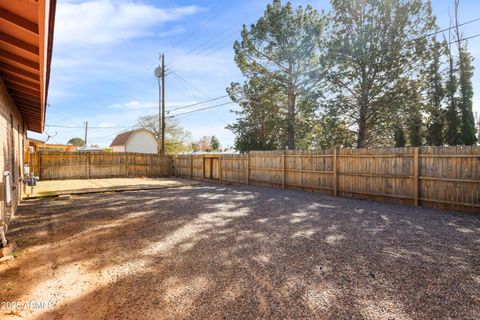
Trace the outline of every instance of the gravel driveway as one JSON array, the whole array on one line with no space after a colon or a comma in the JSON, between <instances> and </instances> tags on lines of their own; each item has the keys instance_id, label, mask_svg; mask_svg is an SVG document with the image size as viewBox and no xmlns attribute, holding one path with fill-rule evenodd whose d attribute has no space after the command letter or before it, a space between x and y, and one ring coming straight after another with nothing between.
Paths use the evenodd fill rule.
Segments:
<instances>
[{"instance_id":1,"label":"gravel driveway","mask_svg":"<svg viewBox=\"0 0 480 320\"><path fill-rule=\"evenodd\" d=\"M0 319L17 319L21 316L31 319L219 319L284 318L354 319L480 319L480 216L338 198L312 193L252 187L231 187L211 184L156 190L83 195L65 199L34 200L23 203L10 230L11 237L16 239L21 250L16 260L0 265L0 301L37 302L37 308L5 306L0 310Z\"/></svg>"}]
</instances>

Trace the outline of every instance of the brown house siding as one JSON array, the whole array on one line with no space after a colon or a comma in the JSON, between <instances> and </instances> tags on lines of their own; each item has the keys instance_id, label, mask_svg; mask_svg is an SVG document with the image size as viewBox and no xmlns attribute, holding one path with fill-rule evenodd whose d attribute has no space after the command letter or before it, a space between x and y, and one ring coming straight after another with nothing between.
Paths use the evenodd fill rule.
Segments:
<instances>
[{"instance_id":1,"label":"brown house siding","mask_svg":"<svg viewBox=\"0 0 480 320\"><path fill-rule=\"evenodd\" d=\"M16 209L21 196L21 182L20 180L23 175L23 165L25 138L25 133L22 116L18 111L6 89L2 81L0 79L0 221L7 222L9 218ZM5 183L4 172L9 171L13 173L12 186L13 204L11 208L7 208L4 197L5 193Z\"/></svg>"}]
</instances>

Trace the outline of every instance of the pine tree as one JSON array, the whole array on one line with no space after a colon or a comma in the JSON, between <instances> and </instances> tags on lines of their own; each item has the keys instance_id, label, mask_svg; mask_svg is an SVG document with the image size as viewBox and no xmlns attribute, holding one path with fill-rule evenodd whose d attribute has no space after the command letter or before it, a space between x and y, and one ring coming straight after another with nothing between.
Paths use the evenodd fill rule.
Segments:
<instances>
[{"instance_id":1,"label":"pine tree","mask_svg":"<svg viewBox=\"0 0 480 320\"><path fill-rule=\"evenodd\" d=\"M407 119L407 123L408 139L411 146L417 147L423 145L423 139L422 128L423 126L421 109L421 102L420 100L418 84L411 80L408 92L407 107L408 112Z\"/></svg>"},{"instance_id":2,"label":"pine tree","mask_svg":"<svg viewBox=\"0 0 480 320\"><path fill-rule=\"evenodd\" d=\"M323 114L318 120L313 128L309 137L313 148L318 149L329 149L335 147L353 147L355 143L355 135L353 131L349 130L344 120L336 114Z\"/></svg>"},{"instance_id":3,"label":"pine tree","mask_svg":"<svg viewBox=\"0 0 480 320\"><path fill-rule=\"evenodd\" d=\"M400 125L399 125L395 128L394 135L395 147L404 147L406 144L406 139L404 130L402 126Z\"/></svg>"},{"instance_id":4,"label":"pine tree","mask_svg":"<svg viewBox=\"0 0 480 320\"><path fill-rule=\"evenodd\" d=\"M312 76L313 71L318 71L322 68L319 53L320 47L323 42L323 34L325 22L325 18L310 6L293 8L289 1L283 6L280 0L274 0L272 4L268 5L262 17L248 28L244 25L241 34L242 40L234 43L235 61L244 76L250 80L254 78L268 79L268 82L279 90L278 99L274 103L281 108L279 114L285 119L287 147L295 150L297 140L301 139L298 135L299 128L304 128L305 124L312 123L309 119L314 113L316 96ZM267 147L271 143L267 141L251 141L251 146L245 145L251 139L255 140L262 137L250 137L242 136L237 141L246 149L258 143ZM234 132L242 126L248 126L252 127L256 124L245 123L249 118L244 116L242 122L230 127ZM248 108L265 107L263 103L253 103L248 104ZM250 87L258 84L256 80L245 83ZM233 87L239 84L232 84L230 94L239 94L232 91ZM256 112L251 109L247 113Z\"/></svg>"},{"instance_id":5,"label":"pine tree","mask_svg":"<svg viewBox=\"0 0 480 320\"><path fill-rule=\"evenodd\" d=\"M446 117L447 127L445 139L448 144L449 145L453 146L461 144L459 129L459 119L457 105L457 99L456 95L458 87L458 84L456 74L457 70L454 63L454 59L452 55L451 50L447 50L448 58L448 79L446 85L446 90L447 106Z\"/></svg>"},{"instance_id":6,"label":"pine tree","mask_svg":"<svg viewBox=\"0 0 480 320\"><path fill-rule=\"evenodd\" d=\"M267 150L284 149L287 144L286 138L287 124L282 111L285 106L285 100L282 95L279 83L271 83L268 77L258 75L251 78L242 85L238 83L233 83L227 90L231 99L241 107L241 111L233 111L237 117L235 123L228 125L227 129L231 130L235 135L235 149L241 152L253 150Z\"/></svg>"},{"instance_id":7,"label":"pine tree","mask_svg":"<svg viewBox=\"0 0 480 320\"><path fill-rule=\"evenodd\" d=\"M463 37L459 27L459 8L460 0L454 0L455 16L455 33L458 51L459 81L458 83L460 94L457 105L458 107L460 119L459 126L459 134L458 143L466 145L471 145L476 144L477 138L475 135L475 120L473 115L472 106L473 91L472 84L473 70L472 61L473 59L467 50L467 44L462 45Z\"/></svg>"},{"instance_id":8,"label":"pine tree","mask_svg":"<svg viewBox=\"0 0 480 320\"><path fill-rule=\"evenodd\" d=\"M478 113L476 114L477 118L477 141L480 141L480 113Z\"/></svg>"},{"instance_id":9,"label":"pine tree","mask_svg":"<svg viewBox=\"0 0 480 320\"><path fill-rule=\"evenodd\" d=\"M332 0L332 35L330 43L331 58L337 72L332 75L331 80L334 94L342 103L340 112L351 121L351 125L357 129L357 147L362 148L377 143L382 144L382 140L394 130L396 120L394 116L397 112L394 107L396 96L391 93L397 82L403 78L417 73L425 58L429 41L427 35L435 30L435 21L429 1L417 0L364 0L360 1L344 0ZM412 45L412 39L419 39Z\"/></svg>"},{"instance_id":10,"label":"pine tree","mask_svg":"<svg viewBox=\"0 0 480 320\"><path fill-rule=\"evenodd\" d=\"M472 58L470 54L465 47L460 46L459 51L459 86L460 96L458 106L460 114L460 127L461 143L465 145L474 145L477 141L475 126L475 120L473 115L472 106L473 91L472 82L473 73Z\"/></svg>"},{"instance_id":11,"label":"pine tree","mask_svg":"<svg viewBox=\"0 0 480 320\"><path fill-rule=\"evenodd\" d=\"M218 151L220 148L220 143L219 139L215 136L213 135L210 140L210 145L212 149L212 151Z\"/></svg>"},{"instance_id":12,"label":"pine tree","mask_svg":"<svg viewBox=\"0 0 480 320\"><path fill-rule=\"evenodd\" d=\"M428 80L427 89L428 101L427 110L429 113L429 122L427 128L427 134L426 141L427 145L440 146L444 144L445 113L442 107L442 103L445 93L442 82L442 77L440 71L440 63L442 45L434 39L433 42L434 45L431 52L431 61L428 70L427 82Z\"/></svg>"}]
</instances>

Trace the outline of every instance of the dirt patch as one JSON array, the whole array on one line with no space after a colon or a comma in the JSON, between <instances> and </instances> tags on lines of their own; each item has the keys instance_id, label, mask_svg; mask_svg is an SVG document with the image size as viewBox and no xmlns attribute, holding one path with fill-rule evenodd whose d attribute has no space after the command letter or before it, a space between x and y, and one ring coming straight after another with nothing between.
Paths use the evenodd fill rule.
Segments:
<instances>
[{"instance_id":1,"label":"dirt patch","mask_svg":"<svg viewBox=\"0 0 480 320\"><path fill-rule=\"evenodd\" d=\"M0 309L1 319L86 319L271 318L369 319L478 319L480 315L480 220L478 216L337 198L311 193L250 187L231 187L203 184L194 187L74 196L70 199L33 200L23 203L10 229L10 236L16 239L20 250L17 260L0 265L0 296L2 301L38 302L38 307Z\"/></svg>"}]
</instances>

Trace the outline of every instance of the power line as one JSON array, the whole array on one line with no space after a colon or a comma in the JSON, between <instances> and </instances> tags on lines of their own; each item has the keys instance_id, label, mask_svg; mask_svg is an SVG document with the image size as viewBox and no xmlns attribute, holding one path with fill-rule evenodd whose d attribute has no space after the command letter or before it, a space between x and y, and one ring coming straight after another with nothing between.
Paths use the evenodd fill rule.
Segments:
<instances>
[{"instance_id":1,"label":"power line","mask_svg":"<svg viewBox=\"0 0 480 320\"><path fill-rule=\"evenodd\" d=\"M240 21L231 25L227 28L225 29L221 32L210 38L202 43L187 51L187 53L193 53L204 46L216 39L220 37L228 31L238 26L238 24L242 22ZM238 33L238 31L234 31L226 36L203 49L199 52L196 54L200 54L220 43L234 35ZM244 20L248 19L257 14L257 10L256 10L243 19ZM175 65L175 62L170 65L171 66ZM209 53L208 55L204 55L206 56L210 55Z\"/></svg>"},{"instance_id":2,"label":"power line","mask_svg":"<svg viewBox=\"0 0 480 320\"><path fill-rule=\"evenodd\" d=\"M125 132L125 130L120 130L122 131L114 132L114 133L103 136L98 137L98 136L95 137L89 140L93 141L99 141L109 138L113 136L115 136L121 133Z\"/></svg>"},{"instance_id":3,"label":"power line","mask_svg":"<svg viewBox=\"0 0 480 320\"><path fill-rule=\"evenodd\" d=\"M184 82L191 87L208 98L212 98L210 96L197 87L195 86L191 83L185 79L176 72L174 70L170 69L171 73L180 80Z\"/></svg>"},{"instance_id":4,"label":"power line","mask_svg":"<svg viewBox=\"0 0 480 320\"><path fill-rule=\"evenodd\" d=\"M225 95L218 97L203 101L187 105L176 107L172 109L166 111L168 112L166 113L170 113L172 111L188 108L190 107L200 105L209 102L221 99L230 96L228 95Z\"/></svg>"},{"instance_id":5,"label":"power line","mask_svg":"<svg viewBox=\"0 0 480 320\"><path fill-rule=\"evenodd\" d=\"M466 25L480 20L480 17L479 17L456 25L433 32L429 34L425 35L409 40L406 41L407 47L409 47L419 40L430 37L458 27ZM384 48L381 48L367 52L357 56L354 58L359 58L368 55L372 54L372 53L385 51L389 49L393 46L388 46ZM454 43L459 41L455 40L448 44ZM469 40L465 38L461 40ZM434 46L430 48L435 48L435 46ZM407 44L412 43L409 45Z\"/></svg>"},{"instance_id":6,"label":"power line","mask_svg":"<svg viewBox=\"0 0 480 320\"><path fill-rule=\"evenodd\" d=\"M221 10L218 12L205 22L197 24L193 31L192 31L180 39L176 41L173 45L165 50L164 53L167 53L170 49L174 49L177 45L191 37L194 34L200 30L204 28L210 23L213 21L219 16L224 13L225 13L225 10ZM152 68L155 64L156 63L152 63L147 69L145 72L146 72ZM227 6L223 8L227 8L229 6Z\"/></svg>"},{"instance_id":7,"label":"power line","mask_svg":"<svg viewBox=\"0 0 480 320\"><path fill-rule=\"evenodd\" d=\"M199 55L203 53L209 49L216 46L217 45L223 42L223 41L228 39L234 35L238 34L238 31L235 31L225 37L219 40L208 46L202 50L197 53ZM204 54L203 57L205 57L209 55L210 54Z\"/></svg>"},{"instance_id":8,"label":"power line","mask_svg":"<svg viewBox=\"0 0 480 320\"><path fill-rule=\"evenodd\" d=\"M236 102L227 102L225 103L219 104L207 107L194 110L188 111L174 115L169 116L168 118L172 118L177 117L179 116L193 113L206 110L215 108L231 104L233 104Z\"/></svg>"},{"instance_id":9,"label":"power line","mask_svg":"<svg viewBox=\"0 0 480 320\"><path fill-rule=\"evenodd\" d=\"M456 43L460 41L464 41L479 37L480 36L480 32L479 34L475 34L475 35L460 39L454 40L450 42L449 42L446 44L451 44Z\"/></svg>"},{"instance_id":10,"label":"power line","mask_svg":"<svg viewBox=\"0 0 480 320\"><path fill-rule=\"evenodd\" d=\"M170 116L168 117L171 118L180 116L197 112L206 110L223 106L235 103L236 102L228 102L220 104L219 104L212 106L207 107L194 110L181 113ZM454 43L458 41L464 41L475 38L480 37L480 33L458 40L455 40L448 43L449 44ZM221 96L223 97L218 97L214 99L208 100L204 102L198 103L196 105L207 102L220 99L225 97L227 96ZM184 106L181 108L185 107L186 108L188 106ZM244 90L239 90L242 91Z\"/></svg>"},{"instance_id":11,"label":"power line","mask_svg":"<svg viewBox=\"0 0 480 320\"><path fill-rule=\"evenodd\" d=\"M174 75L173 79L175 79L185 90L189 92L193 92L193 90L191 88L187 87L185 83L178 78L178 77Z\"/></svg>"},{"instance_id":12,"label":"power line","mask_svg":"<svg viewBox=\"0 0 480 320\"><path fill-rule=\"evenodd\" d=\"M453 26L439 30L435 32L409 40L407 40L406 44L413 42L415 42L424 38L432 37L433 36L458 27L473 23L480 20L480 17L479 17ZM390 47L378 49L370 51L367 53L362 54L356 57L357 58L361 57L365 55L371 54L375 52L381 52L387 50L391 48L391 45ZM206 57L216 52L229 45L228 43L224 45L223 45L212 51L203 55L202 57Z\"/></svg>"},{"instance_id":13,"label":"power line","mask_svg":"<svg viewBox=\"0 0 480 320\"><path fill-rule=\"evenodd\" d=\"M228 31L238 26L238 24L242 22L241 21L237 21L239 22L234 23L228 27L222 30L223 31L210 38L206 41L197 46L192 49L189 50L189 52L193 52L212 41L226 33ZM256 10L250 14L246 17L241 20L244 20L248 19L251 17L257 14L257 10ZM234 34L238 33L238 31L235 31L235 32L228 35L227 38ZM202 51L207 49L209 48L204 48ZM219 41L226 39L226 38L222 38L223 39ZM270 3L270 0L266 2ZM217 42L215 44L219 42L217 40ZM263 6L262 9L263 11Z\"/></svg>"},{"instance_id":14,"label":"power line","mask_svg":"<svg viewBox=\"0 0 480 320\"><path fill-rule=\"evenodd\" d=\"M200 24L198 24L196 28L188 34L183 37L174 43L170 49L174 48L184 41L188 39L193 35L204 28L213 21L221 15L225 13L227 11L224 9L228 8L228 5L227 5L209 19L206 21Z\"/></svg>"},{"instance_id":15,"label":"power line","mask_svg":"<svg viewBox=\"0 0 480 320\"><path fill-rule=\"evenodd\" d=\"M186 52L188 53L192 52L196 50L200 47L217 38L223 34L224 34L229 30L237 26L239 24L237 23L230 25L232 26L224 30L224 31L220 33L216 36L211 38L199 46L196 47ZM228 44L223 45L212 51L203 55L202 57L207 57L229 45L230 45L230 43L226 43ZM305 5L307 1L308 0L304 0L299 3L299 6ZM247 19L249 18L257 13L257 11L256 11L243 19ZM280 16L275 19L272 20L274 21L280 20L284 17ZM236 32L222 39L226 39L238 32L239 31L236 31ZM175 62L166 66L170 67L175 66ZM218 41L214 44L217 44L223 41L223 40L219 41ZM205 51L205 49L200 52L201 53ZM214 46L215 45L211 45L210 47ZM269 0L268 3L270 2Z\"/></svg>"}]
</instances>

